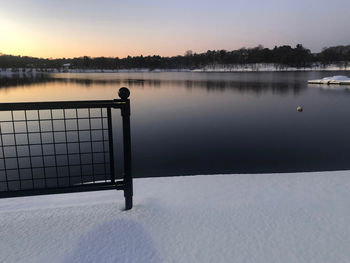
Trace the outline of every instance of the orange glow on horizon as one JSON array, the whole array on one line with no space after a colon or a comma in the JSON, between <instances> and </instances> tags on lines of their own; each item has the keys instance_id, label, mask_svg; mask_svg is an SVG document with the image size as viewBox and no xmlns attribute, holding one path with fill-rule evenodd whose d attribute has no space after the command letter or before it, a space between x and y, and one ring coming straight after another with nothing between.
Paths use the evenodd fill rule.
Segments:
<instances>
[{"instance_id":1,"label":"orange glow on horizon","mask_svg":"<svg viewBox=\"0 0 350 263\"><path fill-rule=\"evenodd\" d=\"M70 28L56 26L52 27L43 25L39 26L27 25L22 21L15 21L5 16L0 11L0 36L7 36L0 41L0 53L8 55L25 56L44 58L70 58L87 56L92 57L115 57L124 58L128 56L151 56L155 55L166 56L171 56L184 55L187 50L191 49L198 53L205 52L209 49L217 49L215 44L210 39L205 43L198 44L196 40L191 40L182 32L183 37L174 36L173 32L168 32L148 38L147 32L140 33L139 31L130 34L126 28L118 29L117 27L116 32L110 32L106 29L97 27L93 28L87 27L83 25L73 26ZM197 45L196 49L191 48Z\"/></svg>"},{"instance_id":2,"label":"orange glow on horizon","mask_svg":"<svg viewBox=\"0 0 350 263\"><path fill-rule=\"evenodd\" d=\"M143 46L138 40L138 44L142 48L132 48L132 42L137 42L133 40L125 40L119 44L118 39L112 38L107 40L102 36L99 38L93 38L87 33L80 36L76 36L74 31L60 35L48 34L44 31L35 30L28 27L25 28L21 25L0 17L0 35L7 36L1 40L0 47L0 53L8 55L37 57L42 58L69 58L86 56L93 57L116 57L123 58L129 56L144 56L153 55L170 56L181 55L185 53L185 49L179 48L177 50L172 47L168 48L163 48L156 53L149 48Z\"/></svg>"},{"instance_id":3,"label":"orange glow on horizon","mask_svg":"<svg viewBox=\"0 0 350 263\"><path fill-rule=\"evenodd\" d=\"M91 1L77 0L73 1L17 0L2 0L0 12L0 53L6 54L47 58L69 58L85 56L96 57L116 57L123 58L128 56L151 55L169 56L184 55L187 49L200 54L209 50L233 50L245 47L255 47L261 44L265 47L272 48L276 45L295 45L301 43L305 47L317 52L328 46L343 45L349 43L349 37L346 33L350 18L347 13L349 1L341 0L343 7L335 12L333 1L324 1L316 6L301 0L289 1L268 0L263 3L257 0L251 1L202 1L200 5L192 1L115 1L109 0ZM310 19L310 11L319 15ZM325 16L334 18L325 21Z\"/></svg>"}]
</instances>

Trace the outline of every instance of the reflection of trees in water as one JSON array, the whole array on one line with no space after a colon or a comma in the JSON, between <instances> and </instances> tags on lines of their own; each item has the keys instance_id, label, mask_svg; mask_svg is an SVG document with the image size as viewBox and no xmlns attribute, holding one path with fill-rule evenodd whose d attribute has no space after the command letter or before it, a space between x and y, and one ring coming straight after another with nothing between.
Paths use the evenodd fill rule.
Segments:
<instances>
[{"instance_id":1,"label":"reflection of trees in water","mask_svg":"<svg viewBox=\"0 0 350 263\"><path fill-rule=\"evenodd\" d=\"M49 75L41 74L37 74L39 75L33 75L27 76L25 75L21 77L0 77L0 88L4 88L22 86L28 86L40 83L54 82L56 80L54 79L49 77Z\"/></svg>"},{"instance_id":2,"label":"reflection of trees in water","mask_svg":"<svg viewBox=\"0 0 350 263\"><path fill-rule=\"evenodd\" d=\"M194 88L206 86L204 87L209 91L223 91L233 89L241 93L251 92L257 94L259 94L268 91L272 91L272 93L281 94L286 94L291 91L295 94L299 93L304 87L300 84L291 83L273 82L268 82L246 81L206 81L204 82L193 82L192 84Z\"/></svg>"},{"instance_id":3,"label":"reflection of trees in water","mask_svg":"<svg viewBox=\"0 0 350 263\"><path fill-rule=\"evenodd\" d=\"M68 84L72 83L84 86L88 88L94 85L121 85L131 87L155 87L160 88L163 86L181 86L187 89L205 89L209 92L214 91L234 90L242 93L251 92L258 94L268 91L278 94L285 94L292 91L295 94L308 87L297 80L297 82L286 81L288 82L274 81L248 80L210 80L206 79L200 80L193 80L189 79L177 80L149 79L128 78L126 79L100 79L78 78L55 78L49 75L41 75L33 77L15 78L0 78L0 88L7 88L21 86L29 86L34 84L47 83L57 83Z\"/></svg>"}]
</instances>

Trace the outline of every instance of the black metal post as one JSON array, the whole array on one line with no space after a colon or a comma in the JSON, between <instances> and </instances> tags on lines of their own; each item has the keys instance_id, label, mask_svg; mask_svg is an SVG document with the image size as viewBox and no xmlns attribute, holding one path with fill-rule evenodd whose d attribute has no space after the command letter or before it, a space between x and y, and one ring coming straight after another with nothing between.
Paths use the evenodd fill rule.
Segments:
<instances>
[{"instance_id":1,"label":"black metal post","mask_svg":"<svg viewBox=\"0 0 350 263\"><path fill-rule=\"evenodd\" d=\"M132 171L131 162L131 142L130 119L130 101L128 98L131 92L126 88L124 87L119 90L118 96L126 103L121 109L121 113L123 121L123 139L124 161L124 188L125 206L125 210L131 209L133 205L132 199L133 193Z\"/></svg>"},{"instance_id":2,"label":"black metal post","mask_svg":"<svg viewBox=\"0 0 350 263\"><path fill-rule=\"evenodd\" d=\"M111 109L109 106L107 109L108 133L109 147L110 170L111 176L111 181L114 185L115 181L115 174L114 159L113 140L112 117L111 113Z\"/></svg>"}]
</instances>

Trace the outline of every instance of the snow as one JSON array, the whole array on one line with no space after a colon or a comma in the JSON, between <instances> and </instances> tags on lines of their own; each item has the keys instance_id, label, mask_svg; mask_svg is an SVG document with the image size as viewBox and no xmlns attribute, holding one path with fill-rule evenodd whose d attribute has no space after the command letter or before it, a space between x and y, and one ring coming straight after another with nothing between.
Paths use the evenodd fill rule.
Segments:
<instances>
[{"instance_id":1,"label":"snow","mask_svg":"<svg viewBox=\"0 0 350 263\"><path fill-rule=\"evenodd\" d=\"M328 80L343 81L349 81L350 79L350 78L349 78L346 76L332 76L334 77L329 77L323 78Z\"/></svg>"},{"instance_id":2,"label":"snow","mask_svg":"<svg viewBox=\"0 0 350 263\"><path fill-rule=\"evenodd\" d=\"M123 194L119 191L106 191L4 199L0 199L0 262L269 262L299 262L311 263L316 262L350 262L350 171L286 174L265 174L219 175L134 179L135 205L132 210L123 211Z\"/></svg>"},{"instance_id":3,"label":"snow","mask_svg":"<svg viewBox=\"0 0 350 263\"><path fill-rule=\"evenodd\" d=\"M173 69L154 69L144 68L122 69L87 69L69 68L70 64L69 63L61 65L64 67L58 69L54 68L43 68L45 69L37 68L21 68L17 69L7 68L0 68L0 77L27 76L35 74L46 73L121 73L144 73L151 72L155 73L160 72L282 72L289 71L287 72L310 71L342 71L346 72L350 70L349 64L347 61L342 63L334 64L330 64L326 66L316 63L307 67L291 67L286 65L273 63L260 63L238 64L216 64L210 65L200 68L190 70L185 68Z\"/></svg>"},{"instance_id":4,"label":"snow","mask_svg":"<svg viewBox=\"0 0 350 263\"><path fill-rule=\"evenodd\" d=\"M39 69L31 68L0 68L0 78L3 77L13 77L13 76L22 78L25 77L35 76L42 73Z\"/></svg>"},{"instance_id":5,"label":"snow","mask_svg":"<svg viewBox=\"0 0 350 263\"><path fill-rule=\"evenodd\" d=\"M313 80L309 80L308 83L311 84L328 84L326 85L332 84L349 85L350 85L350 78L346 76L335 76L331 77L326 77L322 79Z\"/></svg>"},{"instance_id":6,"label":"snow","mask_svg":"<svg viewBox=\"0 0 350 263\"><path fill-rule=\"evenodd\" d=\"M286 65L274 63L251 63L247 64L215 64L196 69L191 71L196 72L260 72L283 72L288 71L286 72L309 71L345 71L350 70L348 63L330 64L326 66L322 65L318 63L314 63L313 65L304 67L291 67Z\"/></svg>"}]
</instances>

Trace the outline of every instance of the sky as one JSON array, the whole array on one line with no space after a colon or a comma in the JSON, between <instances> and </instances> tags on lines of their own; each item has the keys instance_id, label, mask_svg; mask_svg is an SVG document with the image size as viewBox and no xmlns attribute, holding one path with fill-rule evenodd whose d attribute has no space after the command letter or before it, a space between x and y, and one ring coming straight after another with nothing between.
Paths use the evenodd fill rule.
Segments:
<instances>
[{"instance_id":1,"label":"sky","mask_svg":"<svg viewBox=\"0 0 350 263\"><path fill-rule=\"evenodd\" d=\"M324 47L350 44L349 21L350 0L206 0L131 0L127 1L109 0L2 0L0 4L0 54L24 55L48 58L91 56L121 57L143 55L159 55L164 56L183 55L188 49L198 53L216 49L234 50L243 47L254 47L260 44L271 49L276 45L294 45L300 43L314 52L320 52Z\"/></svg>"}]
</instances>

